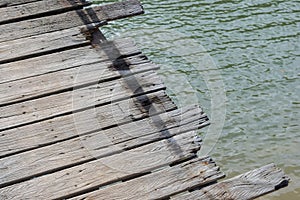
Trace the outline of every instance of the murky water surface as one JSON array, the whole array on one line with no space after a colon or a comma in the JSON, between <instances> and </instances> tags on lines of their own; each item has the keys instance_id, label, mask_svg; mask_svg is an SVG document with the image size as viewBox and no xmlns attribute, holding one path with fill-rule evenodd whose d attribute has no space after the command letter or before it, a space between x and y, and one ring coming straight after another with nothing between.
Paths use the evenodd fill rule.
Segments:
<instances>
[{"instance_id":1,"label":"murky water surface","mask_svg":"<svg viewBox=\"0 0 300 200\"><path fill-rule=\"evenodd\" d=\"M260 199L300 200L300 106L300 60L299 55L300 3L295 0L201 0L196 1L178 0L142 0L146 12L144 15L114 22L102 29L106 36L111 38L132 36L145 54L156 63L161 65L161 74L169 89L169 93L180 106L199 102L212 120L221 123L224 114L225 123L216 146L210 154L226 173L230 177L273 162L282 167L292 180L289 187ZM218 100L222 106L218 110L222 114L212 115L217 107ZM207 129L200 132L205 139ZM103 0L103 5L114 0ZM217 91L220 95L220 99L216 98ZM226 99L222 97L222 93L226 94ZM208 54L202 54L205 49ZM209 54L211 57L202 57ZM223 88L223 92L218 89Z\"/></svg>"}]
</instances>

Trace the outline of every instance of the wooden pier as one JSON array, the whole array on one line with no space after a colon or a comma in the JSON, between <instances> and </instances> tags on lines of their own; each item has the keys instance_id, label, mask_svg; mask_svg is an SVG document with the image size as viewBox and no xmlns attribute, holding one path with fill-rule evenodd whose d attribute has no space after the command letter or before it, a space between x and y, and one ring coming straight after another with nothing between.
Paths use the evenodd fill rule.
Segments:
<instances>
[{"instance_id":1,"label":"wooden pier","mask_svg":"<svg viewBox=\"0 0 300 200\"><path fill-rule=\"evenodd\" d=\"M153 63L136 47L131 39L119 39L109 42L98 28L113 20L143 14L143 9L138 0L130 0L106 5L89 7L91 3L81 0L0 0L0 180L0 200L12 199L17 200L70 199L101 199L105 200L134 199L191 199L230 200L251 199L287 186L289 180L282 171L272 164L254 170L228 180L221 180L224 174L210 157L197 158L197 152L201 146L201 141L194 130L210 125L208 118L197 104L178 109L165 92L165 87L156 72L158 66Z\"/></svg>"}]
</instances>

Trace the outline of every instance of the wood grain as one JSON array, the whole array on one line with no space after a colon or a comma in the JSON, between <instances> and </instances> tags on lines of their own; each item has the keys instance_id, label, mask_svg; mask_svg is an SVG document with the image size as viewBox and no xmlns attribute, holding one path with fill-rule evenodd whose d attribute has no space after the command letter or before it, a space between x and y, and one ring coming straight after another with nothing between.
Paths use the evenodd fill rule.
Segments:
<instances>
[{"instance_id":1,"label":"wood grain","mask_svg":"<svg viewBox=\"0 0 300 200\"><path fill-rule=\"evenodd\" d=\"M284 173L281 169L277 168L274 164L270 164L263 167L259 168L238 176L224 181L199 190L184 194L171 198L173 200L178 200L187 199L194 200L198 199L205 200L248 200L253 199L268 193L279 189L288 185L289 179Z\"/></svg>"},{"instance_id":2,"label":"wood grain","mask_svg":"<svg viewBox=\"0 0 300 200\"><path fill-rule=\"evenodd\" d=\"M0 43L0 64L6 63L28 58L29 57L37 56L49 53L54 51L58 51L61 49L73 48L82 46L86 46L90 44L90 41L86 39L86 37L81 31L83 27L77 27L54 32L43 34L36 36L29 37L25 39L19 39Z\"/></svg>"},{"instance_id":3,"label":"wood grain","mask_svg":"<svg viewBox=\"0 0 300 200\"><path fill-rule=\"evenodd\" d=\"M9 0L0 0L0 7L6 7L13 6L17 5L30 3L33 2L42 1L40 0L13 0L15 1Z\"/></svg>"},{"instance_id":4,"label":"wood grain","mask_svg":"<svg viewBox=\"0 0 300 200\"><path fill-rule=\"evenodd\" d=\"M12 199L61 199L78 195L88 190L97 188L103 185L129 178L135 175L151 171L176 162L195 156L195 152L199 149L199 145L193 143L194 131L176 136L171 140L164 140L149 144L141 147L103 158L54 173L46 175L24 182L20 183L0 189L0 193L3 198ZM180 149L180 154L174 151L170 150L170 146L173 146L176 145L176 149ZM88 149L84 149L88 152Z\"/></svg>"},{"instance_id":5,"label":"wood grain","mask_svg":"<svg viewBox=\"0 0 300 200\"><path fill-rule=\"evenodd\" d=\"M69 68L55 72L29 78L6 83L0 84L0 105L13 103L23 101L45 95L59 92L65 90L72 90L72 88L76 88L80 87L84 85L91 84L98 82L100 83L106 81L119 78L123 75L118 71L111 69L113 65L117 67L119 65L123 65L125 62L128 66L128 70L123 71L128 75L134 72L139 72L148 69L158 69L143 55L137 55L119 60L99 62L94 63L80 66L69 69Z\"/></svg>"},{"instance_id":6,"label":"wood grain","mask_svg":"<svg viewBox=\"0 0 300 200\"><path fill-rule=\"evenodd\" d=\"M103 21L109 21L132 16L136 15L143 14L143 8L138 0L126 0L128 1L118 2L113 4L109 4L101 6L97 6L92 8L88 8L50 16L13 23L1 25L1 29L0 42L22 38L65 29L88 24L95 23Z\"/></svg>"},{"instance_id":7,"label":"wood grain","mask_svg":"<svg viewBox=\"0 0 300 200\"><path fill-rule=\"evenodd\" d=\"M69 11L72 10L78 9L91 4L91 3L87 2L83 0L45 0L41 1L38 1L14 6L4 7L0 8L0 16L1 14L0 24L10 23L14 22L28 19L36 17L39 17L52 14L56 14Z\"/></svg>"},{"instance_id":8,"label":"wood grain","mask_svg":"<svg viewBox=\"0 0 300 200\"><path fill-rule=\"evenodd\" d=\"M149 111L143 108L140 104L139 100L135 98L132 98L102 106L76 113L73 113L69 115L58 117L41 122L1 132L0 137L0 157L4 157L9 155L44 146L76 137L110 127L114 125L119 125L123 124L123 128L126 127L125 123L144 118L175 109L176 107L163 90L146 95L140 96L139 98L149 99L149 101L143 103L143 106L151 108ZM115 137L116 140L124 141L127 138L123 135L118 135L116 130ZM193 116L188 119L192 122Z\"/></svg>"},{"instance_id":9,"label":"wood grain","mask_svg":"<svg viewBox=\"0 0 300 200\"><path fill-rule=\"evenodd\" d=\"M119 39L112 41L107 41L103 43L96 49L90 46L82 47L59 52L32 58L27 59L4 64L1 64L0 71L0 83L12 82L12 81L46 74L63 70L93 63L106 61L111 59L114 60L118 58L122 55L123 57L127 57L131 55L141 53L134 44L133 40L129 38L125 39Z\"/></svg>"},{"instance_id":10,"label":"wood grain","mask_svg":"<svg viewBox=\"0 0 300 200\"><path fill-rule=\"evenodd\" d=\"M82 200L105 199L129 200L150 199L166 199L173 194L186 190L190 189L196 186L202 186L208 184L217 180L223 177L224 175L210 158L197 158L172 167L168 167L163 169L141 177L132 180L96 190L96 191L72 198L72 200Z\"/></svg>"},{"instance_id":11,"label":"wood grain","mask_svg":"<svg viewBox=\"0 0 300 200\"><path fill-rule=\"evenodd\" d=\"M132 71L137 72L139 71L152 70L141 73L121 78L117 71L115 75L118 79L110 81L95 83L85 87L74 89L74 90L40 98L10 105L0 107L0 129L1 131L16 127L21 126L43 120L52 118L59 115L70 114L73 112L101 105L107 104L143 94L165 89L165 87L160 79L152 69L156 69L156 65L146 63L146 64L133 65L130 67ZM99 71L98 78L106 75ZM41 84L46 84L48 80L43 79ZM135 84L131 88L131 83ZM76 80L74 76L74 80Z\"/></svg>"},{"instance_id":12,"label":"wood grain","mask_svg":"<svg viewBox=\"0 0 300 200\"><path fill-rule=\"evenodd\" d=\"M201 141L194 130L210 125L207 116L198 106L189 106L178 110L165 92L165 87L155 72L158 67L152 63L136 48L131 40L105 41L98 27L109 21L141 14L144 12L139 0L129 0L112 4L83 9L84 5L91 4L83 0L0 0L0 26L1 30L0 41L0 189L0 199L63 199L67 198L80 199L173 199L247 200L255 198L288 185L289 178L273 164L260 168L222 182L216 183L224 175L210 158L197 158L196 154L200 147Z\"/></svg>"},{"instance_id":13,"label":"wood grain","mask_svg":"<svg viewBox=\"0 0 300 200\"><path fill-rule=\"evenodd\" d=\"M147 118L139 122L125 124L118 127L100 131L73 139L41 148L4 158L0 160L1 167L0 172L0 187L7 184L17 182L24 179L29 179L32 177L36 177L41 174L45 174L50 171L53 171L87 161L94 158L98 158L112 155L124 151L128 149L147 144L147 143L172 137L188 131L196 130L199 126L205 122L201 121L201 115L196 112L201 110L194 107L189 107L181 113L180 110L173 111L149 118ZM182 149L178 149L176 142L169 140L175 144L168 146L169 150L179 154L181 154ZM157 117L164 124L164 126L159 126L157 123ZM92 121L86 121L87 125ZM193 117L193 120L192 120L187 117ZM47 163L46 167L44 163Z\"/></svg>"}]
</instances>

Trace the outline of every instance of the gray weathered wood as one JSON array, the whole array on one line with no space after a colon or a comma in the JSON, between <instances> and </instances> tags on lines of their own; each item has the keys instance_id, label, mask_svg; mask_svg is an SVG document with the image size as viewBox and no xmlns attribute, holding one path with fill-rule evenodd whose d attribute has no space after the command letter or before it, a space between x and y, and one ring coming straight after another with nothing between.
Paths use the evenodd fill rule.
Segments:
<instances>
[{"instance_id":1,"label":"gray weathered wood","mask_svg":"<svg viewBox=\"0 0 300 200\"><path fill-rule=\"evenodd\" d=\"M122 152L131 147L140 146L155 141L181 134L181 133L195 130L207 121L201 121L202 115L197 111L202 111L199 109L195 109L195 107L189 107L181 113L178 109L169 113L164 113L160 115L145 119L136 123L132 123L121 125L118 127L100 131L77 138L41 148L0 159L0 186L26 178L35 177L41 174L71 165L89 160L90 159L102 157ZM173 147L169 146L169 150L180 154L181 150L176 148L176 140ZM93 121L85 121L87 127ZM157 118L159 118L160 122L157 122ZM193 117L192 121L189 117ZM160 126L163 122L164 126Z\"/></svg>"},{"instance_id":2,"label":"gray weathered wood","mask_svg":"<svg viewBox=\"0 0 300 200\"><path fill-rule=\"evenodd\" d=\"M173 200L180 200L184 199L195 200L249 200L279 189L288 185L289 179L284 173L281 169L277 168L274 164L270 164L263 167L259 168L238 176L224 181L204 188L193 192L180 195L170 198Z\"/></svg>"},{"instance_id":3,"label":"gray weathered wood","mask_svg":"<svg viewBox=\"0 0 300 200\"><path fill-rule=\"evenodd\" d=\"M11 82L15 80L23 79L27 78L46 74L62 70L81 66L93 63L117 59L121 55L124 57L134 54L141 53L134 44L133 40L127 38L125 39L119 39L112 41L108 41L101 44L97 50L89 46L59 52L51 54L18 61L10 63L2 64L0 68L0 83Z\"/></svg>"},{"instance_id":4,"label":"gray weathered wood","mask_svg":"<svg viewBox=\"0 0 300 200\"><path fill-rule=\"evenodd\" d=\"M224 175L210 158L197 158L175 166L166 168L138 178L114 185L108 187L102 188L94 192L85 194L71 199L74 200L81 200L104 199L129 200L156 199L160 199L167 198L173 194L186 190L196 186L202 186L208 184L217 180L225 176Z\"/></svg>"},{"instance_id":5,"label":"gray weathered wood","mask_svg":"<svg viewBox=\"0 0 300 200\"><path fill-rule=\"evenodd\" d=\"M166 127L159 127L153 119L147 119L143 120L137 124L126 124L119 127L102 131L86 136L50 146L16 155L11 157L5 158L1 160L3 169L2 173L1 180L5 182L9 182L23 178L28 177L51 170L78 162L82 162L93 157L90 156L101 157L120 152L128 148L176 135L197 128L206 123L206 121L199 120L199 118L204 117L195 112L193 107L181 114L181 113L177 111L161 115L161 122L166 123ZM163 130L169 127L168 134L165 132L160 133L160 130ZM85 149L82 150L83 147L87 148L89 152L87 154ZM179 126L182 121L184 122L180 128ZM71 147L66 150L63 149L66 147ZM188 118L193 116L193 120ZM47 161L47 166L43 165ZM90 124L90 121L85 122ZM155 120L158 117L154 117ZM5 184L2 181L1 184ZM136 138L140 136L137 140Z\"/></svg>"},{"instance_id":6,"label":"gray weathered wood","mask_svg":"<svg viewBox=\"0 0 300 200\"><path fill-rule=\"evenodd\" d=\"M101 105L129 98L135 95L140 95L149 92L165 89L165 87L160 79L154 71L147 71L145 72L110 81L97 83L81 88L70 91L23 102L0 107L0 130L2 130L35 122L41 120L87 108L92 108L96 105ZM131 72L136 72L155 69L158 66L147 63L146 64L132 65L131 68ZM107 74L103 74L99 71L98 77L107 76ZM120 76L117 71L111 71L111 73L115 72L115 78ZM72 77L75 81L81 78L79 73L77 77ZM41 84L46 84L48 80L41 80Z\"/></svg>"},{"instance_id":7,"label":"gray weathered wood","mask_svg":"<svg viewBox=\"0 0 300 200\"><path fill-rule=\"evenodd\" d=\"M181 132L185 132L193 130L207 126L209 123L208 119L205 113L197 106L189 106L176 111L171 112L167 113L167 118L165 119L166 116L163 115L159 117L154 116L150 118L153 121L152 126L155 127L150 133L143 133L143 131L147 130L145 125L141 121L137 123L135 129L131 128L129 124L124 124L121 128L124 132L119 132L117 131L110 134L111 142L112 140L115 145L118 144L120 148L125 149L130 146L134 146L138 143L140 145L144 144L150 141L154 141L158 139L169 137L177 134ZM97 135L90 135L89 141L97 140ZM162 131L157 134L153 134L153 131L158 129ZM170 128L179 128L173 130ZM125 140L127 144L123 144ZM138 126L140 122L141 126ZM123 134L125 132L128 134Z\"/></svg>"},{"instance_id":8,"label":"gray weathered wood","mask_svg":"<svg viewBox=\"0 0 300 200\"><path fill-rule=\"evenodd\" d=\"M189 132L174 137L173 139L164 140L149 144L141 147L103 158L54 173L35 178L31 180L6 187L0 189L0 193L3 198L12 199L53 199L71 197L75 194L79 194L82 192L92 188L95 189L100 186L104 185L130 177L135 174L139 174L151 171L178 161L195 156L195 152L201 147L193 142L194 134L193 132ZM88 152L90 151L86 148L83 148ZM180 150L180 154L176 151L174 150ZM5 168L0 168L1 170L5 170ZM44 164L48 166L48 162ZM169 147L175 147L172 149ZM60 162L64 162L62 159Z\"/></svg>"},{"instance_id":9,"label":"gray weathered wood","mask_svg":"<svg viewBox=\"0 0 300 200\"><path fill-rule=\"evenodd\" d=\"M82 0L45 0L41 1L33 2L30 3L13 6L5 7L0 8L0 17L1 15L0 24L1 24L24 20L29 18L38 17L45 15L61 13L64 12L81 8L84 6L90 5L90 3L86 1Z\"/></svg>"},{"instance_id":10,"label":"gray weathered wood","mask_svg":"<svg viewBox=\"0 0 300 200\"><path fill-rule=\"evenodd\" d=\"M90 41L86 39L86 37L81 31L83 27L77 27L54 32L43 34L36 36L29 37L25 39L18 39L0 43L0 64L4 63L11 62L22 59L24 59L31 56L45 54L52 51L74 47L76 47L90 44Z\"/></svg>"},{"instance_id":11,"label":"gray weathered wood","mask_svg":"<svg viewBox=\"0 0 300 200\"><path fill-rule=\"evenodd\" d=\"M0 157L2 157L42 146L64 140L80 136L87 133L109 127L118 124L122 124L130 122L133 120L141 119L147 117L177 108L164 91L159 91L143 96L138 97L140 98L149 99L149 102L144 102L143 107L151 107L150 112L142 107L138 99L134 98L128 99L103 106L90 109L80 112L47 120L42 122L36 123L30 125L1 132L0 137ZM121 137L123 138L126 136L114 134L121 142ZM194 118L191 117L189 119L191 123ZM123 125L124 129L127 125Z\"/></svg>"},{"instance_id":12,"label":"gray weathered wood","mask_svg":"<svg viewBox=\"0 0 300 200\"><path fill-rule=\"evenodd\" d=\"M37 35L41 34L60 30L88 24L100 22L106 20L108 21L137 15L143 13L143 9L138 0L126 0L128 1L119 2L102 6L97 6L92 8L88 8L50 16L34 19L13 23L1 25L0 27L1 29L0 42L31 36Z\"/></svg>"},{"instance_id":13,"label":"gray weathered wood","mask_svg":"<svg viewBox=\"0 0 300 200\"><path fill-rule=\"evenodd\" d=\"M12 0L14 1L10 0L0 0L0 7L4 7L13 6L17 5L30 3L33 2L42 1L40 0Z\"/></svg>"},{"instance_id":14,"label":"gray weathered wood","mask_svg":"<svg viewBox=\"0 0 300 200\"><path fill-rule=\"evenodd\" d=\"M155 69L155 65L151 64L149 60L146 60L144 55L138 55L134 56L115 61L115 62L110 61L106 61L98 63L94 63L73 68L59 71L29 78L6 83L0 84L0 105L17 102L23 101L27 99L31 99L40 96L68 89L76 88L80 86L97 82L101 82L112 79L120 78L121 76L120 72L112 69L112 65L118 66L118 64L122 65L124 62L128 64L130 69L128 70L123 70L128 74L132 74L132 71L140 71L148 69ZM142 64L144 65L149 64L143 68L136 67L140 70L129 70Z\"/></svg>"}]
</instances>

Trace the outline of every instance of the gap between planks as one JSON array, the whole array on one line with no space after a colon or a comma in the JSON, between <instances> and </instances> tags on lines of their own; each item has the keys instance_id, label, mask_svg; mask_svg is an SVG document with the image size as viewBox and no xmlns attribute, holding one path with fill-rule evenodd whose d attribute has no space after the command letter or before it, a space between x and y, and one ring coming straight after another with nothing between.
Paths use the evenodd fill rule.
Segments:
<instances>
[{"instance_id":1,"label":"gap between planks","mask_svg":"<svg viewBox=\"0 0 300 200\"><path fill-rule=\"evenodd\" d=\"M103 106L90 109L80 112L43 121L43 122L33 124L1 132L0 139L0 158L6 157L15 154L26 151L45 146L95 132L113 127L117 125L121 125L135 121L158 114L176 109L175 105L164 91L159 91L150 94L139 96L140 100L133 98L128 99ZM144 99L143 104L142 105L140 99Z\"/></svg>"},{"instance_id":2,"label":"gap between planks","mask_svg":"<svg viewBox=\"0 0 300 200\"><path fill-rule=\"evenodd\" d=\"M35 74L42 72L36 72L29 68L28 69L23 66L12 69L10 68L4 68L0 71L7 75L12 72L21 73L14 76L20 78L23 74L23 70L29 71L25 73L34 75L34 77L12 81L5 83L0 83L0 106L7 105L28 100L37 98L39 96L45 96L62 91L70 90L98 82L102 82L115 79L137 73L137 71L144 71L150 68L154 69L158 68L153 65L135 46L126 46L129 44L121 42L113 49L107 50L110 46L103 44L103 49L99 51L94 50L88 51L86 57L91 58L91 60L79 62L72 66L73 58L78 56L75 51L71 51L76 55L71 54L68 58L70 52L63 52L59 54L48 56L51 60L49 65L43 62L39 62L40 66L35 66L35 68L42 68L46 65L45 69L46 73L38 75ZM113 69L126 65L128 69L120 70L115 70ZM55 68L60 70L52 72L47 72L46 69L54 70ZM3 76L2 80L7 81L13 77L7 78ZM31 60L25 61L22 63L31 63ZM119 52L114 54L106 55L115 52ZM56 65L59 60L60 64ZM51 68L55 63L55 67ZM144 68L140 66L144 64ZM39 60L44 58L38 58Z\"/></svg>"},{"instance_id":3,"label":"gap between planks","mask_svg":"<svg viewBox=\"0 0 300 200\"><path fill-rule=\"evenodd\" d=\"M72 198L72 200L81 200L104 199L131 200L154 199L168 199L171 195L200 186L204 186L217 180L225 176L224 175L210 158L206 157L207 158L196 158L171 167L164 168L146 175L124 182L116 183L115 185L107 186L104 188Z\"/></svg>"},{"instance_id":4,"label":"gap between planks","mask_svg":"<svg viewBox=\"0 0 300 200\"><path fill-rule=\"evenodd\" d=\"M166 138L170 138L181 133L195 130L208 125L206 114L201 114L202 110L194 105L185 109L172 111L158 115L153 115L149 118L146 118L137 122L128 123L112 128L105 130L101 130L69 140L23 153L14 155L0 160L2 168L0 175L1 179L0 186L5 186L45 174L92 160L94 158L99 158L108 156L155 142ZM179 154L183 153L176 147L176 142L171 145L169 150ZM85 122L85 124L90 123L90 121ZM49 163L45 167L45 162ZM84 126L79 127L83 128Z\"/></svg>"},{"instance_id":5,"label":"gap between planks","mask_svg":"<svg viewBox=\"0 0 300 200\"><path fill-rule=\"evenodd\" d=\"M14 1L10 0L0 0L0 8L5 7L14 6L18 5L25 4L33 2L41 1L43 0L12 0Z\"/></svg>"},{"instance_id":6,"label":"gap between planks","mask_svg":"<svg viewBox=\"0 0 300 200\"><path fill-rule=\"evenodd\" d=\"M33 100L2 107L0 107L0 111L1 115L0 120L0 129L1 131L43 121L44 120L60 116L66 115L100 106L106 105L133 97L138 98L138 96L161 90L165 90L165 87L154 71L147 71L142 73L106 82L97 83L89 86L62 93L56 94ZM136 87L135 90L127 85L133 82Z\"/></svg>"},{"instance_id":7,"label":"gap between planks","mask_svg":"<svg viewBox=\"0 0 300 200\"><path fill-rule=\"evenodd\" d=\"M102 158L54 173L42 176L37 178L0 189L0 193L5 197L18 199L22 198L39 199L59 199L76 195L78 195L105 185L122 180L128 180L128 177L132 177L133 175L146 173L181 160L185 160L190 158L195 157L195 153L199 150L200 146L193 142L195 134L194 132L187 132L173 137L169 139L162 140L139 147L110 156ZM180 151L181 153L175 152L174 150Z\"/></svg>"},{"instance_id":8,"label":"gap between planks","mask_svg":"<svg viewBox=\"0 0 300 200\"><path fill-rule=\"evenodd\" d=\"M55 31L50 33L41 34L37 36L32 36L25 39L18 39L0 43L1 47L0 48L1 53L0 58L0 64L3 64L40 56L54 53L74 48L78 48L84 46L90 45L91 44L87 37L88 32L98 28L98 24L89 24L91 25L76 27L59 31ZM88 31L82 31L86 29L88 29Z\"/></svg>"},{"instance_id":9,"label":"gap between planks","mask_svg":"<svg viewBox=\"0 0 300 200\"><path fill-rule=\"evenodd\" d=\"M100 62L117 59L121 57L125 58L133 55L141 53L141 52L135 45L132 39L127 38L125 39L119 39L112 41L106 41L102 43L96 48L89 46L72 49L55 53L13 62L11 63L2 64L0 68L0 84L6 83L29 78L55 72L82 66L83 65L94 64Z\"/></svg>"},{"instance_id":10,"label":"gap between planks","mask_svg":"<svg viewBox=\"0 0 300 200\"><path fill-rule=\"evenodd\" d=\"M31 0L32 2L29 1L28 3L11 6L3 7L1 9L1 1L0 4L0 14L2 18L0 20L0 25L10 23L36 18L52 15L58 14L78 9L82 9L84 6L88 6L92 4L89 2L82 0L53 0L33 1Z\"/></svg>"},{"instance_id":11,"label":"gap between planks","mask_svg":"<svg viewBox=\"0 0 300 200\"><path fill-rule=\"evenodd\" d=\"M177 195L171 198L171 200L183 200L181 199L197 200L248 200L256 198L266 194L277 190L287 186L289 182L289 178L286 176L282 170L278 168L273 164L270 164L257 169L256 169L229 179L198 190Z\"/></svg>"},{"instance_id":12,"label":"gap between planks","mask_svg":"<svg viewBox=\"0 0 300 200\"><path fill-rule=\"evenodd\" d=\"M1 29L0 42L38 35L45 33L57 31L70 28L88 24L96 23L100 23L103 21L110 21L137 15L144 13L142 6L138 0L126 0L128 1L119 2L112 4L105 5L92 7L60 14L44 17L8 24L1 25Z\"/></svg>"}]
</instances>

